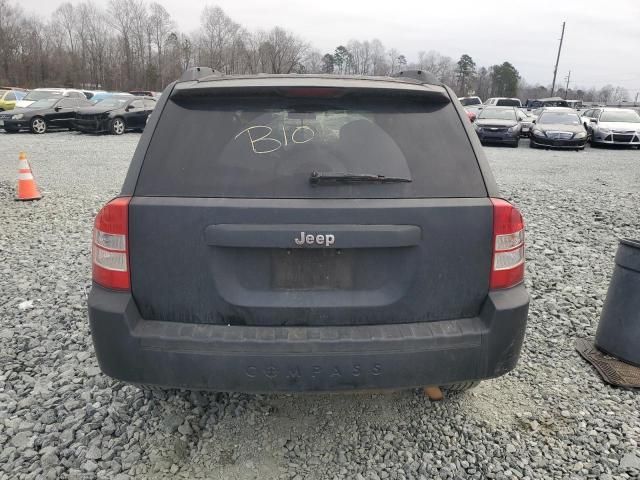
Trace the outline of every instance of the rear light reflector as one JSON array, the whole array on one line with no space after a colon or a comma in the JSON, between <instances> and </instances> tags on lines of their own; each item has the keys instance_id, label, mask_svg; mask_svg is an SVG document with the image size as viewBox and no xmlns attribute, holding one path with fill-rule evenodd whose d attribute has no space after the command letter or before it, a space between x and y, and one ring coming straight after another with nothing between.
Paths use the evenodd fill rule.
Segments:
<instances>
[{"instance_id":1,"label":"rear light reflector","mask_svg":"<svg viewBox=\"0 0 640 480\"><path fill-rule=\"evenodd\" d=\"M93 281L106 288L121 290L130 290L130 284L128 250L128 210L130 197L119 197L111 201L103 207L96 217L94 227L92 255L93 273Z\"/></svg>"},{"instance_id":2,"label":"rear light reflector","mask_svg":"<svg viewBox=\"0 0 640 480\"><path fill-rule=\"evenodd\" d=\"M493 226L493 256L491 268L490 289L502 289L514 286L522 282L524 278L524 264L525 260L524 239L524 222L518 209L505 200L492 198L494 219Z\"/></svg>"}]
</instances>

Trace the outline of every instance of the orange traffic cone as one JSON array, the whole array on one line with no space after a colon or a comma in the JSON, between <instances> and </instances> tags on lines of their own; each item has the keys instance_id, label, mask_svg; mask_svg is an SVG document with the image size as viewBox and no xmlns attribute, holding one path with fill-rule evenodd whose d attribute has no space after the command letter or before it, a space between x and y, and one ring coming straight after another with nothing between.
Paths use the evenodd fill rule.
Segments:
<instances>
[{"instance_id":1,"label":"orange traffic cone","mask_svg":"<svg viewBox=\"0 0 640 480\"><path fill-rule=\"evenodd\" d=\"M35 181L29 164L26 158L26 154L24 152L20 152L19 157L19 167L18 178L17 193L15 199L21 201L38 200L42 198Z\"/></svg>"}]
</instances>

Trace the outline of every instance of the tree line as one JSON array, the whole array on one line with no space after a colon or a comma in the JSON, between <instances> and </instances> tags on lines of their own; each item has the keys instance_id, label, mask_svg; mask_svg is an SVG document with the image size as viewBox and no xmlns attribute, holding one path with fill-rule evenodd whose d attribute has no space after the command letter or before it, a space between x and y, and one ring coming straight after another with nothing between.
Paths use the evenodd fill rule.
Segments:
<instances>
[{"instance_id":1,"label":"tree line","mask_svg":"<svg viewBox=\"0 0 640 480\"><path fill-rule=\"evenodd\" d=\"M421 69L432 73L441 81L451 86L459 96L477 95L484 99L493 96L536 98L549 96L549 87L527 84L513 64L507 61L487 67L478 67L470 55L464 53L458 61L432 50L418 52L417 61L409 62L406 56L394 48L386 48L380 40L352 40L330 52L322 52L292 32L277 26L267 30L250 31L228 16L219 6L206 6L202 9L199 27L193 34L182 32L165 8L159 2L140 0L110 0L104 9L89 0L78 3L63 2L47 20L23 11L18 1L0 0L0 84L29 87L56 86L126 90L136 89L161 90L190 66L209 66L226 74L287 73L315 73L371 75L389 75L405 69ZM600 89L578 90L566 92L561 88L555 92L560 96L606 102L626 100L628 95L625 89L608 85Z\"/></svg>"}]
</instances>

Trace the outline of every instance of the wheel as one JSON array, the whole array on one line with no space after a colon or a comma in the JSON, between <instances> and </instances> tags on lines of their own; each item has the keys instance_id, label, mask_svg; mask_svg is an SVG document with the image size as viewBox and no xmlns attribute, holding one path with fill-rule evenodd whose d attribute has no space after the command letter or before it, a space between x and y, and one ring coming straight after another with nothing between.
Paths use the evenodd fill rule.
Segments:
<instances>
[{"instance_id":1,"label":"wheel","mask_svg":"<svg viewBox=\"0 0 640 480\"><path fill-rule=\"evenodd\" d=\"M442 389L446 390L450 394L457 394L472 389L476 387L480 384L480 381L470 381L466 382L455 383L450 385L443 386Z\"/></svg>"},{"instance_id":2,"label":"wheel","mask_svg":"<svg viewBox=\"0 0 640 480\"><path fill-rule=\"evenodd\" d=\"M41 117L36 117L31 120L30 125L31 132L35 134L44 134L47 130L47 124L45 120Z\"/></svg>"},{"instance_id":3,"label":"wheel","mask_svg":"<svg viewBox=\"0 0 640 480\"><path fill-rule=\"evenodd\" d=\"M519 142L515 142L512 146L512 148L518 148L519 146Z\"/></svg>"},{"instance_id":4,"label":"wheel","mask_svg":"<svg viewBox=\"0 0 640 480\"><path fill-rule=\"evenodd\" d=\"M537 148L533 141L530 140L529 145L529 147L533 149Z\"/></svg>"},{"instance_id":5,"label":"wheel","mask_svg":"<svg viewBox=\"0 0 640 480\"><path fill-rule=\"evenodd\" d=\"M125 123L123 119L119 117L117 117L110 122L110 132L115 135L122 135L125 131Z\"/></svg>"}]
</instances>

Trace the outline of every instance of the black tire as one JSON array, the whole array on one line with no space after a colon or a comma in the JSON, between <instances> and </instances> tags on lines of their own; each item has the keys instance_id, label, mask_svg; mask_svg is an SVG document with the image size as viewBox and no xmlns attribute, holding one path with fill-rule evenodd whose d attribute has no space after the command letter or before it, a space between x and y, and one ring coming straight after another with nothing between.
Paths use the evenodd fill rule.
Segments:
<instances>
[{"instance_id":1,"label":"black tire","mask_svg":"<svg viewBox=\"0 0 640 480\"><path fill-rule=\"evenodd\" d=\"M47 132L48 126L45 119L41 117L34 117L30 122L30 129L32 133L37 134L43 134Z\"/></svg>"},{"instance_id":2,"label":"black tire","mask_svg":"<svg viewBox=\"0 0 640 480\"><path fill-rule=\"evenodd\" d=\"M116 117L110 121L109 126L109 130L111 134L116 135L121 135L125 133L126 129L126 123L122 117Z\"/></svg>"},{"instance_id":3,"label":"black tire","mask_svg":"<svg viewBox=\"0 0 640 480\"><path fill-rule=\"evenodd\" d=\"M516 142L512 145L512 148L518 148L519 146L519 142L520 141Z\"/></svg>"},{"instance_id":4,"label":"black tire","mask_svg":"<svg viewBox=\"0 0 640 480\"><path fill-rule=\"evenodd\" d=\"M534 142L530 140L529 145L530 148L535 149L538 147L534 144Z\"/></svg>"},{"instance_id":5,"label":"black tire","mask_svg":"<svg viewBox=\"0 0 640 480\"><path fill-rule=\"evenodd\" d=\"M474 388L480 384L480 381L470 381L466 382L462 382L444 386L441 388L450 394L456 394L461 393Z\"/></svg>"}]
</instances>

